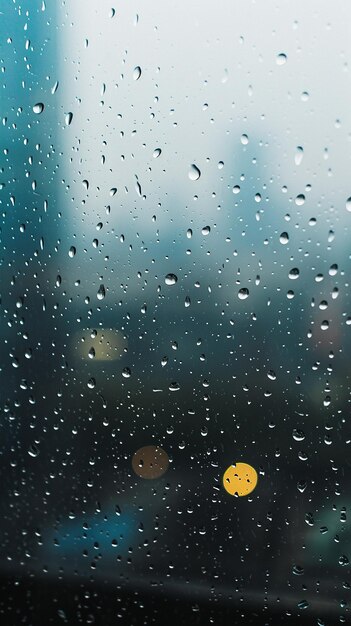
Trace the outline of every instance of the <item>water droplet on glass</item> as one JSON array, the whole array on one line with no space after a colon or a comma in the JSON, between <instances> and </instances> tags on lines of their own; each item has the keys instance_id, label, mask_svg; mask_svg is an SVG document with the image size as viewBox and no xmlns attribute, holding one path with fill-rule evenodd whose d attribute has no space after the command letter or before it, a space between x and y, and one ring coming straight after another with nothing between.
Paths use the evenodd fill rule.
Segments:
<instances>
[{"instance_id":1,"label":"water droplet on glass","mask_svg":"<svg viewBox=\"0 0 351 626\"><path fill-rule=\"evenodd\" d=\"M247 134L242 134L240 140L242 145L247 145L249 143L249 139Z\"/></svg>"},{"instance_id":2,"label":"water droplet on glass","mask_svg":"<svg viewBox=\"0 0 351 626\"><path fill-rule=\"evenodd\" d=\"M287 55L284 53L279 53L276 58L276 64L280 66L285 64L287 60Z\"/></svg>"},{"instance_id":3,"label":"water droplet on glass","mask_svg":"<svg viewBox=\"0 0 351 626\"><path fill-rule=\"evenodd\" d=\"M303 205L305 201L305 197L304 194L300 194L296 196L295 201L295 202L297 206L301 206Z\"/></svg>"},{"instance_id":4,"label":"water droplet on glass","mask_svg":"<svg viewBox=\"0 0 351 626\"><path fill-rule=\"evenodd\" d=\"M297 605L299 609L304 610L308 608L309 607L309 603L305 600L303 600L299 602L298 605Z\"/></svg>"},{"instance_id":5,"label":"water droplet on glass","mask_svg":"<svg viewBox=\"0 0 351 626\"><path fill-rule=\"evenodd\" d=\"M281 244L286 245L289 241L289 237L288 233L284 231L280 235L279 240Z\"/></svg>"},{"instance_id":6,"label":"water droplet on glass","mask_svg":"<svg viewBox=\"0 0 351 626\"><path fill-rule=\"evenodd\" d=\"M40 102L38 103L36 103L33 107L33 112L36 114L41 114L43 112L44 108L44 104Z\"/></svg>"},{"instance_id":7,"label":"water droplet on glass","mask_svg":"<svg viewBox=\"0 0 351 626\"><path fill-rule=\"evenodd\" d=\"M73 258L74 257L76 253L76 249L75 246L71 246L69 250L69 254L68 252L70 258Z\"/></svg>"},{"instance_id":8,"label":"water droplet on glass","mask_svg":"<svg viewBox=\"0 0 351 626\"><path fill-rule=\"evenodd\" d=\"M193 181L195 181L199 179L201 175L200 169L194 164L193 163L190 167L188 174L189 179Z\"/></svg>"},{"instance_id":9,"label":"water droplet on glass","mask_svg":"<svg viewBox=\"0 0 351 626\"><path fill-rule=\"evenodd\" d=\"M96 382L95 378L90 378L87 384L88 388L92 389L95 388L96 384Z\"/></svg>"},{"instance_id":10,"label":"water droplet on glass","mask_svg":"<svg viewBox=\"0 0 351 626\"><path fill-rule=\"evenodd\" d=\"M101 284L97 293L97 297L99 300L103 300L105 297L106 293L104 285L102 283L102 286Z\"/></svg>"},{"instance_id":11,"label":"water droplet on glass","mask_svg":"<svg viewBox=\"0 0 351 626\"><path fill-rule=\"evenodd\" d=\"M202 235L206 236L210 233L211 229L210 226L205 226L204 228L203 226L201 233L202 231Z\"/></svg>"},{"instance_id":12,"label":"water droplet on glass","mask_svg":"<svg viewBox=\"0 0 351 626\"><path fill-rule=\"evenodd\" d=\"M289 273L289 278L293 280L298 278L300 274L299 269L297 268L292 268Z\"/></svg>"},{"instance_id":13,"label":"water droplet on glass","mask_svg":"<svg viewBox=\"0 0 351 626\"><path fill-rule=\"evenodd\" d=\"M140 66L136 66L133 71L133 78L136 82L141 76L142 71Z\"/></svg>"},{"instance_id":14,"label":"water droplet on glass","mask_svg":"<svg viewBox=\"0 0 351 626\"><path fill-rule=\"evenodd\" d=\"M173 286L171 285L175 285L178 279L176 275L172 273L170 273L166 275L165 280L166 285Z\"/></svg>"},{"instance_id":15,"label":"water droplet on glass","mask_svg":"<svg viewBox=\"0 0 351 626\"><path fill-rule=\"evenodd\" d=\"M88 355L89 358L91 359L95 358L95 350L92 346L89 350Z\"/></svg>"},{"instance_id":16,"label":"water droplet on glass","mask_svg":"<svg viewBox=\"0 0 351 626\"><path fill-rule=\"evenodd\" d=\"M125 378L127 378L131 377L131 371L129 367L124 367L126 368L123 368L122 372L122 376Z\"/></svg>"},{"instance_id":17,"label":"water droplet on glass","mask_svg":"<svg viewBox=\"0 0 351 626\"><path fill-rule=\"evenodd\" d=\"M37 446L33 444L32 444L29 446L28 453L30 456L35 458L36 457L39 455L39 450Z\"/></svg>"},{"instance_id":18,"label":"water droplet on glass","mask_svg":"<svg viewBox=\"0 0 351 626\"><path fill-rule=\"evenodd\" d=\"M298 167L300 165L303 159L304 151L303 152L303 147L299 146L297 146L295 156L295 163Z\"/></svg>"},{"instance_id":19,"label":"water droplet on glass","mask_svg":"<svg viewBox=\"0 0 351 626\"><path fill-rule=\"evenodd\" d=\"M248 298L249 294L249 290L246 288L241 288L238 293L238 297L240 300L244 300Z\"/></svg>"},{"instance_id":20,"label":"water droplet on glass","mask_svg":"<svg viewBox=\"0 0 351 626\"><path fill-rule=\"evenodd\" d=\"M176 382L174 382L169 385L169 390L172 391L176 391L180 390L180 385Z\"/></svg>"},{"instance_id":21,"label":"water droplet on glass","mask_svg":"<svg viewBox=\"0 0 351 626\"><path fill-rule=\"evenodd\" d=\"M346 201L346 207L347 211L351 212L351 197L349 197Z\"/></svg>"},{"instance_id":22,"label":"water droplet on glass","mask_svg":"<svg viewBox=\"0 0 351 626\"><path fill-rule=\"evenodd\" d=\"M302 441L305 439L305 435L303 431L295 428L293 431L293 437L295 441Z\"/></svg>"},{"instance_id":23,"label":"water droplet on glass","mask_svg":"<svg viewBox=\"0 0 351 626\"><path fill-rule=\"evenodd\" d=\"M69 126L71 123L73 118L73 114L72 112L68 112L65 116L65 122L66 126Z\"/></svg>"},{"instance_id":24,"label":"water droplet on glass","mask_svg":"<svg viewBox=\"0 0 351 626\"><path fill-rule=\"evenodd\" d=\"M158 148L154 150L153 154L153 158L157 158L161 155L161 151L162 152L160 148Z\"/></svg>"},{"instance_id":25,"label":"water droplet on glass","mask_svg":"<svg viewBox=\"0 0 351 626\"><path fill-rule=\"evenodd\" d=\"M52 95L54 95L55 94L57 90L59 85L59 81L56 81L51 90Z\"/></svg>"}]
</instances>

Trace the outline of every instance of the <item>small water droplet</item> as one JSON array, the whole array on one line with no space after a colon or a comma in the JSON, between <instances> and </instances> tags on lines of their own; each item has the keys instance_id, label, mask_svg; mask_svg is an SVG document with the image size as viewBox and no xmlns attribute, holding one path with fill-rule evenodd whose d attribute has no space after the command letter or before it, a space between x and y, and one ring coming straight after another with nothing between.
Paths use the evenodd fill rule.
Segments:
<instances>
[{"instance_id":1,"label":"small water droplet","mask_svg":"<svg viewBox=\"0 0 351 626\"><path fill-rule=\"evenodd\" d=\"M131 377L131 371L129 367L124 367L126 368L123 368L122 372L122 376L125 378L127 378Z\"/></svg>"},{"instance_id":2,"label":"small water droplet","mask_svg":"<svg viewBox=\"0 0 351 626\"><path fill-rule=\"evenodd\" d=\"M191 164L188 174L188 176L190 180L195 181L199 179L201 175L201 171L200 170L195 164Z\"/></svg>"},{"instance_id":3,"label":"small water droplet","mask_svg":"<svg viewBox=\"0 0 351 626\"><path fill-rule=\"evenodd\" d=\"M287 55L284 53L279 53L276 58L276 62L278 66L284 65L287 61Z\"/></svg>"},{"instance_id":4,"label":"small water droplet","mask_svg":"<svg viewBox=\"0 0 351 626\"><path fill-rule=\"evenodd\" d=\"M76 249L75 246L71 246L69 250L69 254L68 252L70 258L73 258L74 257L76 253Z\"/></svg>"},{"instance_id":5,"label":"small water droplet","mask_svg":"<svg viewBox=\"0 0 351 626\"><path fill-rule=\"evenodd\" d=\"M73 118L73 114L72 112L68 112L65 116L65 122L66 126L69 126L71 123Z\"/></svg>"},{"instance_id":6,"label":"small water droplet","mask_svg":"<svg viewBox=\"0 0 351 626\"><path fill-rule=\"evenodd\" d=\"M155 158L155 159L159 157L160 156L162 152L160 148L156 148L153 153L153 158Z\"/></svg>"},{"instance_id":7,"label":"small water droplet","mask_svg":"<svg viewBox=\"0 0 351 626\"><path fill-rule=\"evenodd\" d=\"M242 134L240 140L242 145L247 145L249 143L249 139L247 134Z\"/></svg>"},{"instance_id":8,"label":"small water droplet","mask_svg":"<svg viewBox=\"0 0 351 626\"><path fill-rule=\"evenodd\" d=\"M299 146L297 146L295 156L295 163L298 167L300 165L303 159L304 153L303 147Z\"/></svg>"},{"instance_id":9,"label":"small water droplet","mask_svg":"<svg viewBox=\"0 0 351 626\"><path fill-rule=\"evenodd\" d=\"M92 389L95 388L96 384L96 382L95 378L90 378L87 384L88 388Z\"/></svg>"},{"instance_id":10,"label":"small water droplet","mask_svg":"<svg viewBox=\"0 0 351 626\"><path fill-rule=\"evenodd\" d=\"M303 600L298 603L298 608L302 610L304 610L308 608L309 607L309 603L305 600Z\"/></svg>"},{"instance_id":11,"label":"small water droplet","mask_svg":"<svg viewBox=\"0 0 351 626\"><path fill-rule=\"evenodd\" d=\"M40 102L37 102L33 107L33 112L36 114L41 114L43 112L44 108L44 104Z\"/></svg>"},{"instance_id":12,"label":"small water droplet","mask_svg":"<svg viewBox=\"0 0 351 626\"><path fill-rule=\"evenodd\" d=\"M28 453L30 456L35 458L36 457L39 455L39 450L37 446L33 444L32 444L29 446Z\"/></svg>"},{"instance_id":13,"label":"small water droplet","mask_svg":"<svg viewBox=\"0 0 351 626\"><path fill-rule=\"evenodd\" d=\"M170 273L166 275L165 280L166 285L167 285L171 286L176 284L178 280L177 276L175 274L171 273Z\"/></svg>"},{"instance_id":14,"label":"small water droplet","mask_svg":"<svg viewBox=\"0 0 351 626\"><path fill-rule=\"evenodd\" d=\"M206 226L204 227L203 227L201 232L203 233L201 234L205 236L209 235L209 234L211 230L210 226Z\"/></svg>"},{"instance_id":15,"label":"small water droplet","mask_svg":"<svg viewBox=\"0 0 351 626\"><path fill-rule=\"evenodd\" d=\"M140 66L136 66L133 71L133 78L136 82L141 77L142 71Z\"/></svg>"}]
</instances>

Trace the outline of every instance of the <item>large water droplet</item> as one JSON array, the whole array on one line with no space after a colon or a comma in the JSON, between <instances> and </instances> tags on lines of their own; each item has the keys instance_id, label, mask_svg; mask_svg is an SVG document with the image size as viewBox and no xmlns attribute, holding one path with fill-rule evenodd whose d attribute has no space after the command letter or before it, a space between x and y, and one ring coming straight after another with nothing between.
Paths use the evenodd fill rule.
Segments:
<instances>
[{"instance_id":1,"label":"large water droplet","mask_svg":"<svg viewBox=\"0 0 351 626\"><path fill-rule=\"evenodd\" d=\"M279 238L280 243L284 245L286 245L289 241L289 236L287 232L282 232Z\"/></svg>"},{"instance_id":2,"label":"large water droplet","mask_svg":"<svg viewBox=\"0 0 351 626\"><path fill-rule=\"evenodd\" d=\"M351 212L351 197L349 197L346 201L346 207L347 211Z\"/></svg>"},{"instance_id":3,"label":"large water droplet","mask_svg":"<svg viewBox=\"0 0 351 626\"><path fill-rule=\"evenodd\" d=\"M37 102L33 107L33 112L36 114L41 114L43 112L44 108L44 104L40 102Z\"/></svg>"},{"instance_id":4,"label":"large water droplet","mask_svg":"<svg viewBox=\"0 0 351 626\"><path fill-rule=\"evenodd\" d=\"M300 194L296 196L295 201L295 202L297 206L301 206L303 205L305 201L305 197L304 194Z\"/></svg>"},{"instance_id":5,"label":"large water droplet","mask_svg":"<svg viewBox=\"0 0 351 626\"><path fill-rule=\"evenodd\" d=\"M69 254L68 252L70 258L73 258L74 257L76 253L76 249L75 246L71 246L69 250Z\"/></svg>"},{"instance_id":6,"label":"large water droplet","mask_svg":"<svg viewBox=\"0 0 351 626\"><path fill-rule=\"evenodd\" d=\"M195 181L199 179L201 175L201 171L200 170L195 164L191 164L188 174L188 176L190 180Z\"/></svg>"},{"instance_id":7,"label":"large water droplet","mask_svg":"<svg viewBox=\"0 0 351 626\"><path fill-rule=\"evenodd\" d=\"M122 372L122 376L125 378L127 378L131 377L131 371L129 367L124 367L126 368L123 368Z\"/></svg>"},{"instance_id":8,"label":"large water droplet","mask_svg":"<svg viewBox=\"0 0 351 626\"><path fill-rule=\"evenodd\" d=\"M248 298L249 294L249 290L246 288L241 288L238 293L238 298L242 300L244 300Z\"/></svg>"},{"instance_id":9,"label":"large water droplet","mask_svg":"<svg viewBox=\"0 0 351 626\"><path fill-rule=\"evenodd\" d=\"M293 280L298 278L300 274L299 269L297 268L292 268L289 273L289 278Z\"/></svg>"},{"instance_id":10,"label":"large water droplet","mask_svg":"<svg viewBox=\"0 0 351 626\"><path fill-rule=\"evenodd\" d=\"M99 300L103 300L105 297L106 293L104 285L102 283L102 286L101 284L97 293L97 297Z\"/></svg>"},{"instance_id":11,"label":"large water droplet","mask_svg":"<svg viewBox=\"0 0 351 626\"><path fill-rule=\"evenodd\" d=\"M166 285L172 286L170 285L175 285L178 279L176 275L172 273L170 273L166 275L165 280Z\"/></svg>"},{"instance_id":12,"label":"large water droplet","mask_svg":"<svg viewBox=\"0 0 351 626\"><path fill-rule=\"evenodd\" d=\"M66 126L69 126L71 123L73 118L73 114L72 112L68 112L65 116L65 122Z\"/></svg>"}]
</instances>

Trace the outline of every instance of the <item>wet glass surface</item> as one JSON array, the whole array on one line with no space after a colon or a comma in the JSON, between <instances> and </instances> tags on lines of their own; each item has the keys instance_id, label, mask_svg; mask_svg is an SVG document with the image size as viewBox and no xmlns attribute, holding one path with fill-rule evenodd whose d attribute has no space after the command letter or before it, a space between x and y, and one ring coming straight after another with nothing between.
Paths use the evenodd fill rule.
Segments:
<instances>
[{"instance_id":1,"label":"wet glass surface","mask_svg":"<svg viewBox=\"0 0 351 626\"><path fill-rule=\"evenodd\" d=\"M334 624L349 620L351 538L350 525L350 381L348 353L351 347L350 266L351 187L349 177L351 137L349 3L342 1L335 6L324 3L149 3L39 2L9 2L2 8L1 45L2 94L0 187L1 217L1 447L2 466L1 530L2 542L0 610L4 624L171 623Z\"/></svg>"}]
</instances>

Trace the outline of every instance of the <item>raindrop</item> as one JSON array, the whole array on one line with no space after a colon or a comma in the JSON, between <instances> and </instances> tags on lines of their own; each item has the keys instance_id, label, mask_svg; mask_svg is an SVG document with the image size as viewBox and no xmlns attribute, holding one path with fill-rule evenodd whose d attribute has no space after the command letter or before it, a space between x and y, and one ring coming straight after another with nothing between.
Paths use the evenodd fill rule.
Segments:
<instances>
[{"instance_id":1,"label":"raindrop","mask_svg":"<svg viewBox=\"0 0 351 626\"><path fill-rule=\"evenodd\" d=\"M244 300L248 298L249 294L249 290L246 288L241 288L238 293L238 297L240 300Z\"/></svg>"},{"instance_id":2,"label":"raindrop","mask_svg":"<svg viewBox=\"0 0 351 626\"><path fill-rule=\"evenodd\" d=\"M276 62L278 66L284 65L287 61L287 55L284 53L279 53L276 58Z\"/></svg>"},{"instance_id":3,"label":"raindrop","mask_svg":"<svg viewBox=\"0 0 351 626\"><path fill-rule=\"evenodd\" d=\"M242 145L247 145L249 143L249 139L247 134L242 134L240 140Z\"/></svg>"},{"instance_id":4,"label":"raindrop","mask_svg":"<svg viewBox=\"0 0 351 626\"><path fill-rule=\"evenodd\" d=\"M305 438L305 434L302 430L298 429L295 428L293 431L293 436L294 440L299 442L304 440Z\"/></svg>"},{"instance_id":5,"label":"raindrop","mask_svg":"<svg viewBox=\"0 0 351 626\"><path fill-rule=\"evenodd\" d=\"M175 382L174 382L169 385L169 390L172 391L176 391L180 390L180 386L179 383Z\"/></svg>"},{"instance_id":6,"label":"raindrop","mask_svg":"<svg viewBox=\"0 0 351 626\"><path fill-rule=\"evenodd\" d=\"M88 388L92 389L95 388L96 384L96 380L94 378L90 378L87 384Z\"/></svg>"},{"instance_id":7,"label":"raindrop","mask_svg":"<svg viewBox=\"0 0 351 626\"><path fill-rule=\"evenodd\" d=\"M30 456L35 458L36 457L39 455L39 450L37 446L33 444L31 444L28 450L28 453Z\"/></svg>"},{"instance_id":8,"label":"raindrop","mask_svg":"<svg viewBox=\"0 0 351 626\"><path fill-rule=\"evenodd\" d=\"M205 226L204 228L203 226L201 233L202 231L202 235L206 236L210 233L211 229L210 226Z\"/></svg>"},{"instance_id":9,"label":"raindrop","mask_svg":"<svg viewBox=\"0 0 351 626\"><path fill-rule=\"evenodd\" d=\"M97 293L97 296L98 300L103 300L105 297L106 293L104 285L102 283L102 286L101 284Z\"/></svg>"},{"instance_id":10,"label":"raindrop","mask_svg":"<svg viewBox=\"0 0 351 626\"><path fill-rule=\"evenodd\" d=\"M133 71L133 79L136 81L141 77L142 71L140 66L136 66Z\"/></svg>"},{"instance_id":11,"label":"raindrop","mask_svg":"<svg viewBox=\"0 0 351 626\"><path fill-rule=\"evenodd\" d=\"M193 181L195 181L199 179L201 175L201 172L199 168L194 164L193 163L190 167L188 174L189 179Z\"/></svg>"},{"instance_id":12,"label":"raindrop","mask_svg":"<svg viewBox=\"0 0 351 626\"><path fill-rule=\"evenodd\" d=\"M127 378L131 377L131 371L129 367L124 367L126 368L123 368L122 372L122 376L125 378Z\"/></svg>"},{"instance_id":13,"label":"raindrop","mask_svg":"<svg viewBox=\"0 0 351 626\"><path fill-rule=\"evenodd\" d=\"M76 253L76 249L75 246L71 246L69 250L69 254L68 252L70 258L73 258L74 257Z\"/></svg>"},{"instance_id":14,"label":"raindrop","mask_svg":"<svg viewBox=\"0 0 351 626\"><path fill-rule=\"evenodd\" d=\"M303 159L304 154L303 147L299 146L297 146L295 156L295 163L298 167L300 165Z\"/></svg>"},{"instance_id":15,"label":"raindrop","mask_svg":"<svg viewBox=\"0 0 351 626\"><path fill-rule=\"evenodd\" d=\"M349 197L346 201L346 207L347 211L351 212L351 197Z\"/></svg>"},{"instance_id":16,"label":"raindrop","mask_svg":"<svg viewBox=\"0 0 351 626\"><path fill-rule=\"evenodd\" d=\"M66 126L69 126L71 123L73 118L73 114L72 112L68 112L65 116L65 122Z\"/></svg>"},{"instance_id":17,"label":"raindrop","mask_svg":"<svg viewBox=\"0 0 351 626\"><path fill-rule=\"evenodd\" d=\"M161 155L161 151L162 152L160 148L156 148L153 153L153 158L157 158Z\"/></svg>"},{"instance_id":18,"label":"raindrop","mask_svg":"<svg viewBox=\"0 0 351 626\"><path fill-rule=\"evenodd\" d=\"M295 202L297 206L301 206L303 205L305 201L305 197L304 194L300 194L296 196L295 201Z\"/></svg>"},{"instance_id":19,"label":"raindrop","mask_svg":"<svg viewBox=\"0 0 351 626\"><path fill-rule=\"evenodd\" d=\"M51 90L52 95L54 95L55 94L57 90L59 85L59 81L56 81Z\"/></svg>"},{"instance_id":20,"label":"raindrop","mask_svg":"<svg viewBox=\"0 0 351 626\"><path fill-rule=\"evenodd\" d=\"M289 278L293 280L298 278L300 274L299 269L297 268L292 268L289 273Z\"/></svg>"},{"instance_id":21,"label":"raindrop","mask_svg":"<svg viewBox=\"0 0 351 626\"><path fill-rule=\"evenodd\" d=\"M279 240L281 244L286 245L289 241L289 237L288 233L284 231L280 235Z\"/></svg>"},{"instance_id":22,"label":"raindrop","mask_svg":"<svg viewBox=\"0 0 351 626\"><path fill-rule=\"evenodd\" d=\"M309 603L305 600L303 600L299 602L298 605L297 605L299 609L304 610L308 608L309 607Z\"/></svg>"},{"instance_id":23,"label":"raindrop","mask_svg":"<svg viewBox=\"0 0 351 626\"><path fill-rule=\"evenodd\" d=\"M41 114L43 112L44 108L44 104L40 102L38 103L36 103L33 107L33 112L36 114Z\"/></svg>"},{"instance_id":24,"label":"raindrop","mask_svg":"<svg viewBox=\"0 0 351 626\"><path fill-rule=\"evenodd\" d=\"M170 273L166 275L165 280L166 285L167 285L171 286L176 284L178 280L177 276L175 274L171 273Z\"/></svg>"}]
</instances>

